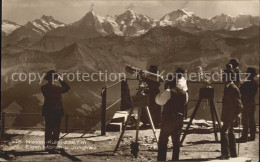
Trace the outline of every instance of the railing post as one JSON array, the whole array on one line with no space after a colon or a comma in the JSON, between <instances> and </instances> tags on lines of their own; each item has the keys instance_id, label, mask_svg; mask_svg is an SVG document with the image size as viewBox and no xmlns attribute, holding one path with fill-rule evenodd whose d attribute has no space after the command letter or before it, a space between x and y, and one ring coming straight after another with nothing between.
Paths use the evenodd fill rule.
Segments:
<instances>
[{"instance_id":1,"label":"railing post","mask_svg":"<svg viewBox=\"0 0 260 162\"><path fill-rule=\"evenodd\" d=\"M106 135L106 96L107 88L102 88L101 96L102 98L102 102L101 117L101 135Z\"/></svg>"},{"instance_id":2,"label":"railing post","mask_svg":"<svg viewBox=\"0 0 260 162\"><path fill-rule=\"evenodd\" d=\"M68 133L68 117L69 117L66 113L65 120L65 133Z\"/></svg>"},{"instance_id":3,"label":"railing post","mask_svg":"<svg viewBox=\"0 0 260 162\"><path fill-rule=\"evenodd\" d=\"M126 88L127 85L126 80L122 80L121 83L121 102L120 109L121 111L125 109L126 107L126 101L127 103L126 96L126 92L127 86Z\"/></svg>"},{"instance_id":4,"label":"railing post","mask_svg":"<svg viewBox=\"0 0 260 162\"><path fill-rule=\"evenodd\" d=\"M5 136L5 112L2 112L2 117L1 122L2 120L1 125L1 139L4 140Z\"/></svg>"}]
</instances>

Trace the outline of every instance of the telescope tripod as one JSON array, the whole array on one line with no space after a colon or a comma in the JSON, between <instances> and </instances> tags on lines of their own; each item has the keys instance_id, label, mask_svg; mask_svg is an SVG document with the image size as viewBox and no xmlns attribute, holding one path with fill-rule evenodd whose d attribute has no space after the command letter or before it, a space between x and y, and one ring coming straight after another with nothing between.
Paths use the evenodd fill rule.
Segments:
<instances>
[{"instance_id":1,"label":"telescope tripod","mask_svg":"<svg viewBox=\"0 0 260 162\"><path fill-rule=\"evenodd\" d=\"M148 105L149 105L149 96L146 94L145 94L144 90L139 90L136 95L134 100L135 104L130 110L129 114L126 121L123 126L123 129L121 133L118 141L114 150L114 153L118 150L120 143L121 142L128 124L130 120L132 113L133 115L134 107L137 106L138 108L138 110L136 126L136 134L135 143L134 141L131 145L131 153L136 157L137 157L139 149L138 137L139 133L139 128L141 113L141 109L144 108L147 114L150 124L152 130L155 138L157 143L158 141L158 140L156 136L155 128L151 117Z\"/></svg>"},{"instance_id":2,"label":"telescope tripod","mask_svg":"<svg viewBox=\"0 0 260 162\"><path fill-rule=\"evenodd\" d=\"M181 140L181 144L182 144L186 136L192 122L201 103L203 99L207 99L208 100L210 104L210 108L211 116L213 124L215 140L218 141L217 131L216 126L215 117L216 117L220 130L221 128L221 123L218 116L213 99L214 97L214 88L200 88L200 94L199 99L192 114L189 122L183 135Z\"/></svg>"}]
</instances>

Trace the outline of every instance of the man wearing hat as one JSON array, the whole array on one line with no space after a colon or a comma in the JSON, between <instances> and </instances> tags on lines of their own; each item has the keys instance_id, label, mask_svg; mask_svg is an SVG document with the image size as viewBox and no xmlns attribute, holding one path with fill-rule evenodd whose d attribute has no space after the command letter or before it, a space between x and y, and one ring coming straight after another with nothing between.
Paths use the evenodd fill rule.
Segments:
<instances>
[{"instance_id":1,"label":"man wearing hat","mask_svg":"<svg viewBox=\"0 0 260 162\"><path fill-rule=\"evenodd\" d=\"M242 111L242 121L243 129L241 138L238 139L238 142L247 142L248 140L248 128L250 128L250 135L249 140L254 141L255 139L256 127L255 118L254 120L255 106L255 97L258 90L258 84L254 79L254 78L257 74L256 73L256 69L251 67L248 67L247 72L247 77L248 79L241 85L240 89L242 102L244 107Z\"/></svg>"},{"instance_id":2,"label":"man wearing hat","mask_svg":"<svg viewBox=\"0 0 260 162\"><path fill-rule=\"evenodd\" d=\"M62 80L59 76L54 70L49 70L51 71L48 71L44 79L47 80L47 83L41 87L41 90L44 97L44 102L42 112L42 114L45 118L45 150L51 153L54 153L58 143L60 131L61 117L64 113L62 102L62 94L67 92L70 88L68 84ZM55 80L59 80L61 86L55 85Z\"/></svg>"},{"instance_id":3,"label":"man wearing hat","mask_svg":"<svg viewBox=\"0 0 260 162\"><path fill-rule=\"evenodd\" d=\"M241 102L241 97L240 92L238 88L234 83L232 80L234 80L235 75L233 71L233 70L229 69L225 70L222 76L222 79L225 84L224 89L224 93L222 101L222 112L221 119L223 123L223 125L221 131L221 156L217 157L220 159L228 159L231 157L237 157L236 148L236 141L233 128L234 126L234 122L236 118L240 113L241 110L243 106Z\"/></svg>"},{"instance_id":4,"label":"man wearing hat","mask_svg":"<svg viewBox=\"0 0 260 162\"><path fill-rule=\"evenodd\" d=\"M172 79L167 81L167 89L157 95L155 101L157 104L162 105L164 106L162 114L162 121L160 134L158 144L158 153L157 160L160 161L166 161L167 147L169 135L172 139L173 148L172 155L172 161L178 161L179 159L180 147L180 138L183 125L183 119L184 109L186 102L186 93L182 89L177 86L177 78L173 76L169 76L167 77Z\"/></svg>"}]
</instances>

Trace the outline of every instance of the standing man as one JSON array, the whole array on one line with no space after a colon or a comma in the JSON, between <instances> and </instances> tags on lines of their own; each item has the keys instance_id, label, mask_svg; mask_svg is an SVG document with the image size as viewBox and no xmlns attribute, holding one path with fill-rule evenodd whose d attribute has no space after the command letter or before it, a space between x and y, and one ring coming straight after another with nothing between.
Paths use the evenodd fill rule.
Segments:
<instances>
[{"instance_id":1,"label":"standing man","mask_svg":"<svg viewBox=\"0 0 260 162\"><path fill-rule=\"evenodd\" d=\"M183 119L184 107L186 103L186 95L185 91L184 91L178 87L177 86L177 81L176 77L172 80L167 82L169 88L164 91L165 92L160 93L156 96L155 100L158 105L164 105L164 106L162 114L162 121L161 128L158 145L158 155L157 160L160 161L166 161L167 147L169 135L170 137L171 135L173 147L172 158L173 161L178 161L179 159L180 145L180 137L182 129L183 123Z\"/></svg>"},{"instance_id":2,"label":"standing man","mask_svg":"<svg viewBox=\"0 0 260 162\"><path fill-rule=\"evenodd\" d=\"M231 68L235 74L234 80L235 79L234 81L233 81L235 85L239 88L240 86L241 76L241 72L239 68L239 60L237 58L234 58L230 59L229 64L227 64L227 66L231 65ZM234 123L234 127L238 127L238 126L240 122L239 123L240 119L240 118L238 115Z\"/></svg>"},{"instance_id":3,"label":"standing man","mask_svg":"<svg viewBox=\"0 0 260 162\"><path fill-rule=\"evenodd\" d=\"M247 72L246 71L248 80L246 81L241 85L240 89L242 102L244 107L242 111L242 121L243 129L241 138L238 139L237 142L247 142L248 140L248 127L250 127L250 136L249 140L254 141L255 139L256 127L255 118L254 120L255 106L255 97L258 90L258 84L254 79L257 74L256 73L256 69L251 67L248 67Z\"/></svg>"},{"instance_id":4,"label":"standing man","mask_svg":"<svg viewBox=\"0 0 260 162\"><path fill-rule=\"evenodd\" d=\"M59 139L60 130L61 118L64 113L61 94L66 93L70 88L68 84L62 80L54 70L49 70L51 71L48 71L44 79L48 81L46 84L41 87L41 90L44 97L44 102L42 112L42 114L45 118L45 150L49 152L50 153L55 153ZM59 81L61 86L56 85L55 86L54 81L58 79Z\"/></svg>"},{"instance_id":5,"label":"standing man","mask_svg":"<svg viewBox=\"0 0 260 162\"><path fill-rule=\"evenodd\" d=\"M241 97L238 87L235 85L233 81L235 76L234 72L231 70L225 70L222 77L223 81L225 84L224 91L224 95L222 101L223 102L221 119L223 123L223 125L221 131L221 156L218 157L218 159L228 159L231 157L237 157L236 148L236 144L235 137L233 129L234 125L234 122L236 118L239 114L242 108Z\"/></svg>"}]
</instances>

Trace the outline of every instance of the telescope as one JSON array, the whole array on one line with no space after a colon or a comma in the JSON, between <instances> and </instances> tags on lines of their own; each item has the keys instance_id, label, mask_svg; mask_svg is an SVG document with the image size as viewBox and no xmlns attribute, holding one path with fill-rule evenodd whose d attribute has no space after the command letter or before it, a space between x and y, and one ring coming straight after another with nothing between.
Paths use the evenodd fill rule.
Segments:
<instances>
[{"instance_id":1,"label":"telescope","mask_svg":"<svg viewBox=\"0 0 260 162\"><path fill-rule=\"evenodd\" d=\"M164 80L162 76L158 74L153 73L146 70L142 70L131 66L126 66L125 68L126 72L129 72L127 73L135 75L137 76L141 76L139 77L151 80L158 82L164 82Z\"/></svg>"}]
</instances>

